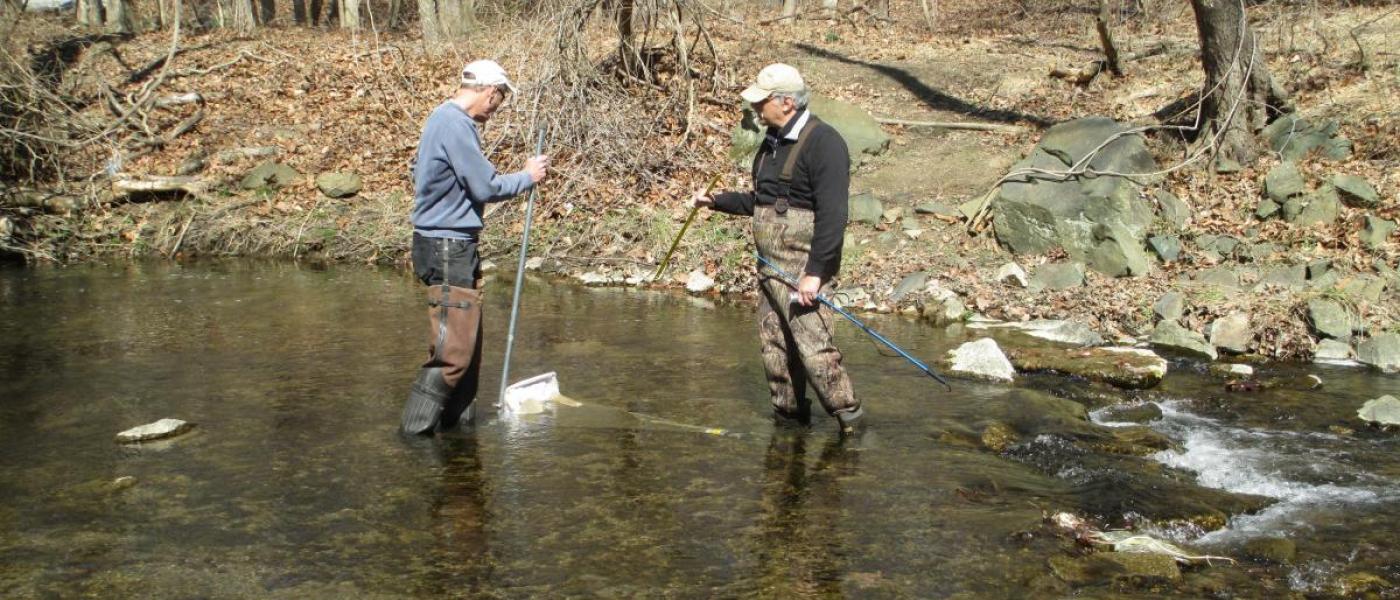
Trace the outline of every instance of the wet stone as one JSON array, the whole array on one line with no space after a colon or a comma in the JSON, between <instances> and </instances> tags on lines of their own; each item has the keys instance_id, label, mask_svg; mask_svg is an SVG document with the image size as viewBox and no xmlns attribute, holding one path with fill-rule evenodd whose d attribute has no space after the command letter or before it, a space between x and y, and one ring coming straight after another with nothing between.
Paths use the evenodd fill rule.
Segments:
<instances>
[{"instance_id":1,"label":"wet stone","mask_svg":"<svg viewBox=\"0 0 1400 600\"><path fill-rule=\"evenodd\" d=\"M1138 404L1117 406L1104 409L1101 414L1101 421L1113 423L1147 423L1161 419L1163 415L1161 408L1154 402L1144 402Z\"/></svg>"},{"instance_id":2,"label":"wet stone","mask_svg":"<svg viewBox=\"0 0 1400 600\"><path fill-rule=\"evenodd\" d=\"M1357 413L1358 417L1364 421L1381 425L1395 426L1400 424L1400 400L1391 395L1385 395L1365 402Z\"/></svg>"},{"instance_id":3,"label":"wet stone","mask_svg":"<svg viewBox=\"0 0 1400 600\"><path fill-rule=\"evenodd\" d=\"M981 445L991 451L999 453L1003 452L1018 441L1018 437L1016 431L1008 425L999 421L993 421L984 428L980 438Z\"/></svg>"},{"instance_id":4,"label":"wet stone","mask_svg":"<svg viewBox=\"0 0 1400 600\"><path fill-rule=\"evenodd\" d=\"M1050 558L1050 566L1055 575L1070 585L1077 587L1106 584L1130 588L1148 589L1165 584L1175 583L1181 581L1181 573L1174 559L1160 554L1116 552L1100 552L1078 559L1059 556Z\"/></svg>"},{"instance_id":5,"label":"wet stone","mask_svg":"<svg viewBox=\"0 0 1400 600\"><path fill-rule=\"evenodd\" d=\"M1243 552L1244 556L1255 561L1278 564L1291 564L1296 556L1296 544L1290 539L1278 537L1265 537L1250 540L1244 545Z\"/></svg>"},{"instance_id":6,"label":"wet stone","mask_svg":"<svg viewBox=\"0 0 1400 600\"><path fill-rule=\"evenodd\" d=\"M164 418L155 422L135 427L121 432L116 435L116 441L120 443L130 443L162 439L177 436L187 432L196 425L179 419Z\"/></svg>"},{"instance_id":7,"label":"wet stone","mask_svg":"<svg viewBox=\"0 0 1400 600\"><path fill-rule=\"evenodd\" d=\"M1208 368L1208 372L1212 375L1218 377L1231 379L1238 378L1248 378L1253 376L1255 372L1254 368L1249 365L1233 363L1213 363Z\"/></svg>"},{"instance_id":8,"label":"wet stone","mask_svg":"<svg viewBox=\"0 0 1400 600\"><path fill-rule=\"evenodd\" d=\"M1019 348L1007 352L1012 363L1019 371L1028 372L1052 371L1103 383L1126 389L1146 389L1156 386L1167 373L1167 361L1148 350L1128 348L1049 349L1033 348Z\"/></svg>"}]
</instances>

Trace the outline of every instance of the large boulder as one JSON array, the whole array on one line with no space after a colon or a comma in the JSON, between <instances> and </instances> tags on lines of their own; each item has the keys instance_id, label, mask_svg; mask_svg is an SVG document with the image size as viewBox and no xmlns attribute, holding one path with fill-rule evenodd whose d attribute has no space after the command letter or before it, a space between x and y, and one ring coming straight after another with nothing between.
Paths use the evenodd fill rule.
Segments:
<instances>
[{"instance_id":1,"label":"large boulder","mask_svg":"<svg viewBox=\"0 0 1400 600\"><path fill-rule=\"evenodd\" d=\"M868 156L881 154L889 146L890 138L867 111L853 104L820 96L812 95L808 108L812 113L836 129L848 146L852 172ZM751 109L745 106L742 120L731 132L730 158L743 167L749 167L764 135Z\"/></svg>"},{"instance_id":2,"label":"large boulder","mask_svg":"<svg viewBox=\"0 0 1400 600\"><path fill-rule=\"evenodd\" d=\"M1214 360L1219 357L1214 346L1207 342L1204 336L1199 333L1187 329L1174 321L1163 321L1156 326L1148 340L1153 345L1171 350Z\"/></svg>"},{"instance_id":3,"label":"large boulder","mask_svg":"<svg viewBox=\"0 0 1400 600\"><path fill-rule=\"evenodd\" d=\"M1337 136L1338 124L1330 122L1315 125L1301 118L1293 112L1280 117L1266 127L1262 133L1267 140L1271 149L1281 155L1284 160L1295 161L1301 159L1314 150L1327 158L1335 160L1343 159L1350 155L1352 148L1351 141L1342 136Z\"/></svg>"},{"instance_id":4,"label":"large boulder","mask_svg":"<svg viewBox=\"0 0 1400 600\"><path fill-rule=\"evenodd\" d=\"M1027 172L1013 177L1001 185L991 207L997 240L1017 254L1042 253L1061 247L1075 260L1088 263L1090 267L1114 275L1140 275L1135 267L1149 264L1141 246L1154 217L1153 203L1143 199L1138 184L1120 176L1100 175L1066 179ZM1149 173L1158 169L1141 136L1126 134L1127 128L1107 117L1090 117L1052 126L1028 157L1011 168L1013 172L1034 169L1065 172L1100 146L1104 147L1084 165L1094 172ZM1141 264L1130 264L1141 258Z\"/></svg>"},{"instance_id":5,"label":"large boulder","mask_svg":"<svg viewBox=\"0 0 1400 600\"><path fill-rule=\"evenodd\" d=\"M1395 372L1400 371L1400 334L1390 333L1383 333L1374 336L1360 343L1356 349L1358 361L1385 372Z\"/></svg>"},{"instance_id":6,"label":"large boulder","mask_svg":"<svg viewBox=\"0 0 1400 600\"><path fill-rule=\"evenodd\" d=\"M1253 333L1250 326L1250 319L1248 314L1243 312L1234 312L1212 322L1210 329L1210 342L1215 347L1233 353L1238 354L1246 352L1253 339Z\"/></svg>"},{"instance_id":7,"label":"large boulder","mask_svg":"<svg viewBox=\"0 0 1400 600\"><path fill-rule=\"evenodd\" d=\"M1320 298L1308 301L1307 306L1308 320L1314 332L1326 338L1331 338L1339 340L1348 340L1358 324L1349 311L1338 302Z\"/></svg>"},{"instance_id":8,"label":"large boulder","mask_svg":"<svg viewBox=\"0 0 1400 600\"><path fill-rule=\"evenodd\" d=\"M1008 382L1014 380L1015 370L1011 363L994 340L990 338L983 338L972 342L968 342L948 352L947 361L950 372L975 378Z\"/></svg>"}]
</instances>

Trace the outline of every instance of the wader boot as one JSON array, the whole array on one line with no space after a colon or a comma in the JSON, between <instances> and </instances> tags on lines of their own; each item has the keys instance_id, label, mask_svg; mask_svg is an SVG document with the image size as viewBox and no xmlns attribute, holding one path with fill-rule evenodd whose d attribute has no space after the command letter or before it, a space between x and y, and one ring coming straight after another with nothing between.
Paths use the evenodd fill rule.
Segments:
<instances>
[{"instance_id":1,"label":"wader boot","mask_svg":"<svg viewBox=\"0 0 1400 600\"><path fill-rule=\"evenodd\" d=\"M481 337L481 290L444 285L428 287L429 305L429 356L413 385L402 418L402 431L406 434L428 434L471 422L474 413L472 409L479 381Z\"/></svg>"}]
</instances>

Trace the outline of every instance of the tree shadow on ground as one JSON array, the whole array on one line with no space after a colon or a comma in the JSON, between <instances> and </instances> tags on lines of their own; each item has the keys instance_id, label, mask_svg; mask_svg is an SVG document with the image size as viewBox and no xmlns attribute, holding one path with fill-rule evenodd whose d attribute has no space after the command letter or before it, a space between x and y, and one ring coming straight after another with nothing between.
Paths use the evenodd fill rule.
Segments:
<instances>
[{"instance_id":1,"label":"tree shadow on ground","mask_svg":"<svg viewBox=\"0 0 1400 600\"><path fill-rule=\"evenodd\" d=\"M795 43L796 47L815 56L848 64L863 66L876 71L897 82L930 108L960 113L986 120L1010 123L1027 122L1039 127L1047 127L1055 122L1045 117L1010 110L992 109L976 105L936 89L926 84L909 71L896 67L853 59L806 43Z\"/></svg>"}]
</instances>

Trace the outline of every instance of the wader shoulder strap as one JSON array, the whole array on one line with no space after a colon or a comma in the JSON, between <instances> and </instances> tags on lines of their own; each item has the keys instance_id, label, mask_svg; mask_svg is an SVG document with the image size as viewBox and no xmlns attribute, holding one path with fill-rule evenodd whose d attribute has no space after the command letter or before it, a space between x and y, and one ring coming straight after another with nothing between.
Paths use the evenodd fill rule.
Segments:
<instances>
[{"instance_id":1,"label":"wader shoulder strap","mask_svg":"<svg viewBox=\"0 0 1400 600\"><path fill-rule=\"evenodd\" d=\"M799 132L798 139L787 157L780 175L780 181L786 185L791 183L795 168L798 157L807 141L810 137L810 133L820 121L815 115L809 113L808 120L804 125L803 129Z\"/></svg>"}]
</instances>

